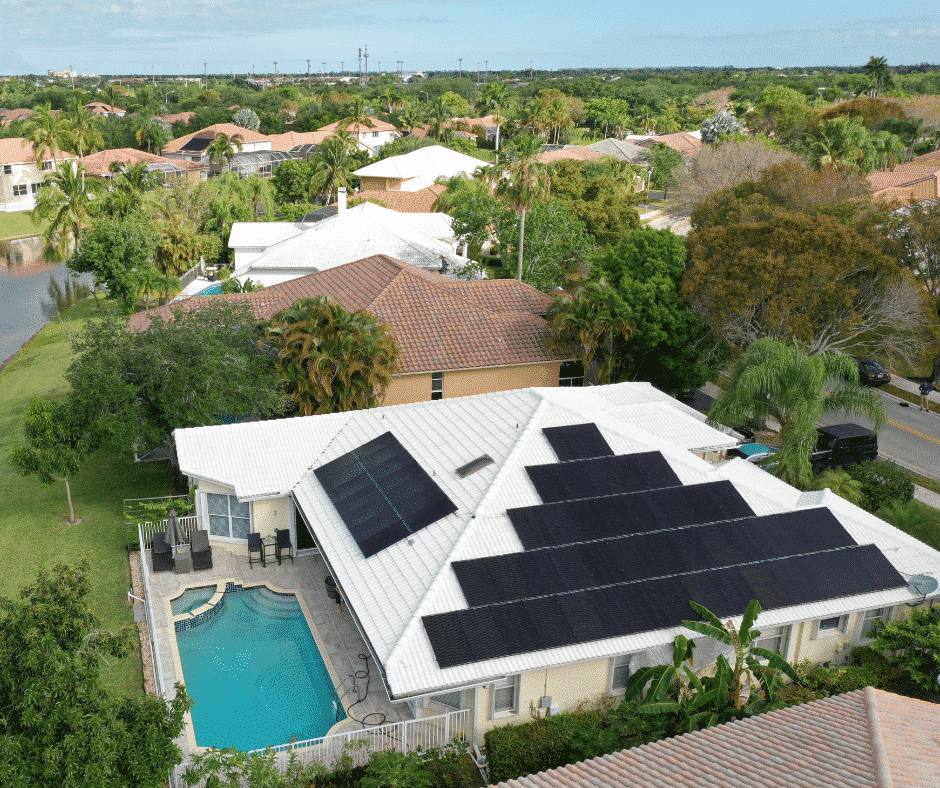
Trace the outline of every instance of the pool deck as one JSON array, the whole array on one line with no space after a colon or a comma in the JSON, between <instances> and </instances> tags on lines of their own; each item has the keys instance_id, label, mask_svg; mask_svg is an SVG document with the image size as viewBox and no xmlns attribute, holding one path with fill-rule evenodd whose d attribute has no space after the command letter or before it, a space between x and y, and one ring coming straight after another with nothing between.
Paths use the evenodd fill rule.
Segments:
<instances>
[{"instance_id":1,"label":"pool deck","mask_svg":"<svg viewBox=\"0 0 940 788\"><path fill-rule=\"evenodd\" d=\"M318 646L347 709L358 698L355 690L347 691L351 683L348 677L365 667L357 654L369 652L345 608L340 608L326 593L324 581L328 573L325 563L315 554L296 556L293 563L286 559L280 566L271 559L264 568L257 562L249 567L246 548L212 542L213 569L180 574L172 572L149 573L152 606L159 661L167 694L172 698L174 682L183 681L170 602L186 588L218 584L221 591L229 581L246 586L264 584L273 590L295 593L300 601ZM368 697L351 711L360 720L366 714L377 712L385 715L387 724L413 718L407 704L391 704L374 663L370 660L371 679ZM190 718L187 714L187 730L178 742L185 754L191 754L196 746ZM331 729L332 733L361 728L359 724L348 718ZM152 568L150 551L146 550L142 556Z\"/></svg>"}]
</instances>

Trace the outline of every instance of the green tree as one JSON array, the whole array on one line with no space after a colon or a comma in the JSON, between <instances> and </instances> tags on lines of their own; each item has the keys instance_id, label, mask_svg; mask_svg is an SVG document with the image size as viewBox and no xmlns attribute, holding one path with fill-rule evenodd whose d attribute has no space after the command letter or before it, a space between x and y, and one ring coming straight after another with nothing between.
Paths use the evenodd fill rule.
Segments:
<instances>
[{"instance_id":1,"label":"green tree","mask_svg":"<svg viewBox=\"0 0 940 788\"><path fill-rule=\"evenodd\" d=\"M313 166L309 161L295 160L289 160L281 163L274 171L269 180L273 187L275 194L275 198L278 203L293 203L305 201L309 193L311 180L313 176Z\"/></svg>"},{"instance_id":2,"label":"green tree","mask_svg":"<svg viewBox=\"0 0 940 788\"><path fill-rule=\"evenodd\" d=\"M69 509L68 524L77 523L70 488L70 479L77 475L83 461L96 447L95 433L84 426L67 403L55 403L34 396L29 402L23 416L26 445L15 447L9 457L10 463L19 474L26 476L35 474L43 484L51 484L56 481L64 481Z\"/></svg>"},{"instance_id":3,"label":"green tree","mask_svg":"<svg viewBox=\"0 0 940 788\"><path fill-rule=\"evenodd\" d=\"M436 200L434 210L446 213L453 217L452 226L457 239L467 245L470 259L478 260L484 244L491 238L493 223L506 219L509 212L492 193L486 183L461 175L446 180L447 189Z\"/></svg>"},{"instance_id":4,"label":"green tree","mask_svg":"<svg viewBox=\"0 0 940 788\"><path fill-rule=\"evenodd\" d=\"M158 117L141 112L134 121L135 130L134 135L137 142L142 150L146 143L147 152L160 151L170 138L165 122Z\"/></svg>"},{"instance_id":5,"label":"green tree","mask_svg":"<svg viewBox=\"0 0 940 788\"><path fill-rule=\"evenodd\" d=\"M369 113L369 108L365 99L362 95L356 95L343 106L344 115L339 123L341 128L348 130L352 128L355 134L359 134L363 129L372 128L372 120Z\"/></svg>"},{"instance_id":6,"label":"green tree","mask_svg":"<svg viewBox=\"0 0 940 788\"><path fill-rule=\"evenodd\" d=\"M822 415L828 413L846 414L861 413L874 420L877 432L887 420L884 404L875 392L858 384L858 366L852 357L829 352L809 356L796 342L786 344L770 339L754 341L735 363L730 373L728 384L715 400L707 416L711 422L730 426L765 423L768 416L772 416L780 426L781 451L775 457L774 473L800 489L807 489L812 479L811 454L817 442L816 423Z\"/></svg>"},{"instance_id":7,"label":"green tree","mask_svg":"<svg viewBox=\"0 0 940 788\"><path fill-rule=\"evenodd\" d=\"M89 221L93 208L93 195L101 190L101 183L96 179L89 179L86 184L84 177L84 167L65 161L47 175L37 196L31 215L35 220L49 220L49 224L42 234L46 245L64 257L73 241L76 246L81 242L82 231Z\"/></svg>"},{"instance_id":8,"label":"green tree","mask_svg":"<svg viewBox=\"0 0 940 788\"><path fill-rule=\"evenodd\" d=\"M182 761L182 754L173 741L182 732L190 701L181 683L176 685L176 698L170 702L152 695L135 699L113 695L102 684L100 674L102 659L126 657L137 630L130 628L116 634L105 631L89 607L90 565L84 561L73 567L56 565L51 572L41 571L34 584L23 589L16 600L0 597L0 701L3 725L0 734L0 771L5 785L16 788L156 788L165 784L169 770Z\"/></svg>"},{"instance_id":9,"label":"green tree","mask_svg":"<svg viewBox=\"0 0 940 788\"><path fill-rule=\"evenodd\" d=\"M868 76L871 81L872 86L870 95L874 98L883 87L889 84L891 80L890 71L887 65L887 61L885 57L871 56L862 70Z\"/></svg>"},{"instance_id":10,"label":"green tree","mask_svg":"<svg viewBox=\"0 0 940 788\"><path fill-rule=\"evenodd\" d=\"M420 753L403 753L392 750L373 754L366 766L364 775L360 781L361 788L432 788L435 783L432 774L425 767Z\"/></svg>"},{"instance_id":11,"label":"green tree","mask_svg":"<svg viewBox=\"0 0 940 788\"><path fill-rule=\"evenodd\" d=\"M840 468L829 468L817 476L812 482L811 489L817 490L828 489L835 494L858 506L864 506L866 499L861 483L854 479L844 470Z\"/></svg>"},{"instance_id":12,"label":"green tree","mask_svg":"<svg viewBox=\"0 0 940 788\"><path fill-rule=\"evenodd\" d=\"M501 171L501 176L495 187L495 194L515 211L519 218L518 238L517 277L518 281L523 281L524 241L526 214L535 200L545 198L549 190L549 180L544 168L537 160L542 148L541 140L535 136L521 135L514 139L508 151L504 148L497 166L493 171Z\"/></svg>"},{"instance_id":13,"label":"green tree","mask_svg":"<svg viewBox=\"0 0 940 788\"><path fill-rule=\"evenodd\" d=\"M449 121L455 116L450 105L447 101L444 96L439 96L432 101L428 109L428 114L429 126L428 133L438 140L444 139Z\"/></svg>"},{"instance_id":14,"label":"green tree","mask_svg":"<svg viewBox=\"0 0 940 788\"><path fill-rule=\"evenodd\" d=\"M54 167L58 168L58 161L57 157L59 153L70 150L73 143L72 128L67 114L60 112L54 112L48 103L35 109L26 123L23 135L24 143L31 142L34 147L34 159L37 166L41 166L47 151L52 156Z\"/></svg>"},{"instance_id":15,"label":"green tree","mask_svg":"<svg viewBox=\"0 0 940 788\"><path fill-rule=\"evenodd\" d=\"M331 136L321 143L309 161L312 167L312 173L309 185L309 195L311 199L318 198L330 204L337 199L338 187L345 186L348 190L356 180L352 170L358 165L352 154L349 144L339 137Z\"/></svg>"},{"instance_id":16,"label":"green tree","mask_svg":"<svg viewBox=\"0 0 940 788\"><path fill-rule=\"evenodd\" d=\"M410 104L404 108L398 116L399 128L410 132L424 123L424 113L421 107L416 104Z\"/></svg>"},{"instance_id":17,"label":"green tree","mask_svg":"<svg viewBox=\"0 0 940 788\"><path fill-rule=\"evenodd\" d=\"M393 335L386 326L362 310L350 313L325 295L303 300L275 316L267 339L278 351L276 367L281 387L304 415L338 412L373 407L379 404L398 367L399 349Z\"/></svg>"},{"instance_id":18,"label":"green tree","mask_svg":"<svg viewBox=\"0 0 940 788\"><path fill-rule=\"evenodd\" d=\"M918 686L926 692L935 692L938 684L937 676L940 675L940 608L915 608L907 618L887 623L876 621L874 625L875 638L870 647L878 652L891 651L896 655L890 658L893 664L901 666Z\"/></svg>"},{"instance_id":19,"label":"green tree","mask_svg":"<svg viewBox=\"0 0 940 788\"><path fill-rule=\"evenodd\" d=\"M665 199L668 189L680 174L680 169L685 163L684 155L662 142L657 142L647 155L647 162L650 168L650 179L653 184L663 190Z\"/></svg>"},{"instance_id":20,"label":"green tree","mask_svg":"<svg viewBox=\"0 0 940 788\"><path fill-rule=\"evenodd\" d=\"M85 107L81 97L75 94L68 112L68 119L71 127L70 132L71 140L76 147L80 160L83 164L85 154L104 148L104 141L98 125L98 117Z\"/></svg>"},{"instance_id":21,"label":"green tree","mask_svg":"<svg viewBox=\"0 0 940 788\"><path fill-rule=\"evenodd\" d=\"M480 111L487 113L492 112L495 118L496 126L495 149L499 152L500 144L500 133L502 123L505 119L505 113L511 102L508 85L500 80L487 84L480 97L479 106Z\"/></svg>"},{"instance_id":22,"label":"green tree","mask_svg":"<svg viewBox=\"0 0 940 788\"><path fill-rule=\"evenodd\" d=\"M206 149L206 154L209 160L214 166L216 172L221 171L242 148L242 136L236 133L230 136L221 131L212 141Z\"/></svg>"},{"instance_id":23,"label":"green tree","mask_svg":"<svg viewBox=\"0 0 940 788\"><path fill-rule=\"evenodd\" d=\"M240 180L239 187L249 201L255 222L259 221L263 211L265 217L269 220L273 217L275 208L274 197L274 189L269 179L262 177L259 173Z\"/></svg>"}]
</instances>

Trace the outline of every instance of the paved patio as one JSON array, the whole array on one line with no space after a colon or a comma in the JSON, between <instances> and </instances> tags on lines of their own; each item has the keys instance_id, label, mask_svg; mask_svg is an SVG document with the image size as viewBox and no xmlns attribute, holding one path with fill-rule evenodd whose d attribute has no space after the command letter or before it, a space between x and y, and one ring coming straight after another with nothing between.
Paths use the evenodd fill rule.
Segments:
<instances>
[{"instance_id":1,"label":"paved patio","mask_svg":"<svg viewBox=\"0 0 940 788\"><path fill-rule=\"evenodd\" d=\"M280 566L271 558L264 568L257 562L249 567L246 547L212 542L213 569L180 574L169 571L153 574L150 550L144 552L151 587L146 591L151 597L158 658L168 696L172 696L175 681L186 681L182 677L170 604L185 588L217 584L220 591L228 581L247 586L265 584L274 590L296 593L301 601L321 652L331 670L339 693L347 710L365 691L364 681L352 679L356 671L363 671L365 664L357 655L369 653L344 605L340 607L327 595L324 582L328 572L325 564L318 554L296 555L293 563L286 559ZM384 714L387 724L413 718L408 706L390 702L374 662L369 659L370 678L367 698L352 708L352 714L360 720L370 713ZM189 719L186 732L179 743L185 753L190 753L196 745ZM361 728L360 724L349 717L331 729L330 733ZM381 722L378 718L372 717L370 723Z\"/></svg>"}]
</instances>

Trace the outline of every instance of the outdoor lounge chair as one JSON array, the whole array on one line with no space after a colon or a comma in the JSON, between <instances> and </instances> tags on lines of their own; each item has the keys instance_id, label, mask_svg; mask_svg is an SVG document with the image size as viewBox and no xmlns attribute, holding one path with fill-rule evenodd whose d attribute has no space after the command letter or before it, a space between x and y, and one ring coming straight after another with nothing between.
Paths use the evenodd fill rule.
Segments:
<instances>
[{"instance_id":1,"label":"outdoor lounge chair","mask_svg":"<svg viewBox=\"0 0 940 788\"><path fill-rule=\"evenodd\" d=\"M208 538L208 532L203 529L192 532L190 543L193 569L212 569L213 565L212 558L212 552Z\"/></svg>"},{"instance_id":2,"label":"outdoor lounge chair","mask_svg":"<svg viewBox=\"0 0 940 788\"><path fill-rule=\"evenodd\" d=\"M286 551L287 555L293 564L293 559L292 548L289 529L275 529L276 541L276 555L279 566L282 558L282 551Z\"/></svg>"},{"instance_id":3,"label":"outdoor lounge chair","mask_svg":"<svg viewBox=\"0 0 940 788\"><path fill-rule=\"evenodd\" d=\"M173 569L174 565L172 549L165 537L165 532L160 531L154 534L153 538L152 561L154 572L169 571Z\"/></svg>"},{"instance_id":4,"label":"outdoor lounge chair","mask_svg":"<svg viewBox=\"0 0 940 788\"><path fill-rule=\"evenodd\" d=\"M262 543L260 533L248 533L248 547L249 567L255 562L260 561L265 567L264 545ZM254 553L258 554L257 559L252 557Z\"/></svg>"}]
</instances>

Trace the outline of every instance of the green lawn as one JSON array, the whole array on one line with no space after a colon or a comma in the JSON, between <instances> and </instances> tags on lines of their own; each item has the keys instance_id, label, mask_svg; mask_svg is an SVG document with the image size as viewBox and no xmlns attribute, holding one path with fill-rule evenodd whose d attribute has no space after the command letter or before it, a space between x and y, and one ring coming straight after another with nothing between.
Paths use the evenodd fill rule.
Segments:
<instances>
[{"instance_id":1,"label":"green lawn","mask_svg":"<svg viewBox=\"0 0 940 788\"><path fill-rule=\"evenodd\" d=\"M34 223L27 212L22 211L0 213L0 240L34 236L42 233L49 222L44 220L38 224Z\"/></svg>"},{"instance_id":2,"label":"green lawn","mask_svg":"<svg viewBox=\"0 0 940 788\"><path fill-rule=\"evenodd\" d=\"M34 580L37 571L61 562L70 563L87 556L92 568L91 606L106 628L117 629L133 623L132 607L126 602L130 583L122 509L122 499L155 496L170 492L171 484L167 464L138 464L111 446L106 446L90 457L71 486L77 516L84 520L76 526L66 526L68 511L64 484L43 485L33 477L24 478L15 474L5 459L12 447L22 440L22 413L30 396L62 397L69 387L63 376L71 358L71 348L66 332L80 332L83 321L95 314L94 299L85 300L43 329L0 373L0 535L0 548L4 569L0 579L0 595L11 596ZM142 673L139 647L128 658L111 666L103 665L104 682L113 690L131 696L142 694Z\"/></svg>"}]
</instances>

